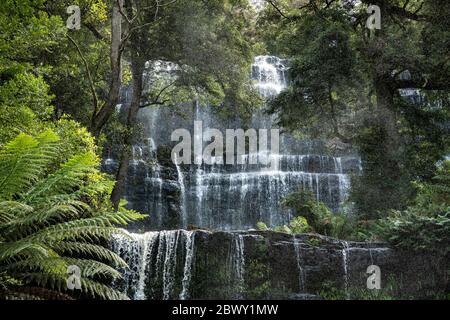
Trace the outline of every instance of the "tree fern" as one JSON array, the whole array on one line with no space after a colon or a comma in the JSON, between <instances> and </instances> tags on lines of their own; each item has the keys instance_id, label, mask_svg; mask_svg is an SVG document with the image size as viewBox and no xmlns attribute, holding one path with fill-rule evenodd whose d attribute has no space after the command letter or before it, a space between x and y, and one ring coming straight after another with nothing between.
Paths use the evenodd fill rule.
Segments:
<instances>
[{"instance_id":1,"label":"tree fern","mask_svg":"<svg viewBox=\"0 0 450 320\"><path fill-rule=\"evenodd\" d=\"M50 131L48 131L35 138L21 133L17 138L8 143L0 153L0 199L7 199L15 194L20 192L25 188L37 180L51 160L55 155L57 151L54 143L58 141L58 137Z\"/></svg>"},{"instance_id":2,"label":"tree fern","mask_svg":"<svg viewBox=\"0 0 450 320\"><path fill-rule=\"evenodd\" d=\"M120 276L116 269L126 266L125 262L106 246L111 236L122 232L116 225L123 225L144 217L140 214L120 208L119 212L114 212L109 203L109 195L114 184L98 171L98 160L94 154L88 153L75 155L57 168L53 162L58 149L58 137L50 130L34 138L23 134L4 146L0 153L0 273L6 273L10 277L27 286L40 287L76 296L85 296L104 299L118 299L127 298L107 285L111 280ZM78 292L67 291L67 268L70 264L78 266L82 272L82 289ZM18 288L8 288L8 292L15 292Z\"/></svg>"}]
</instances>

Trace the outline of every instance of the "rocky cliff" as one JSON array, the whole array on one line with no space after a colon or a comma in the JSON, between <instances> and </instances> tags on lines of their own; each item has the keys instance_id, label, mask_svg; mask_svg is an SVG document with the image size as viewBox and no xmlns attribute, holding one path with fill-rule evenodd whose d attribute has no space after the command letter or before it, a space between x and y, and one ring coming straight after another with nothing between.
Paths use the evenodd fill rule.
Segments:
<instances>
[{"instance_id":1,"label":"rocky cliff","mask_svg":"<svg viewBox=\"0 0 450 320\"><path fill-rule=\"evenodd\" d=\"M367 243L345 242L313 234L293 235L271 232L218 232L173 230L140 234L130 234L131 239L119 237L113 241L114 248L130 265L132 269L125 271L125 279L117 284L133 299L337 299L363 299L371 296L381 298L426 298L445 291L446 277L443 259L433 255L407 252L395 250L382 243ZM367 289L367 268L373 264L381 268L381 290L371 291Z\"/></svg>"}]
</instances>

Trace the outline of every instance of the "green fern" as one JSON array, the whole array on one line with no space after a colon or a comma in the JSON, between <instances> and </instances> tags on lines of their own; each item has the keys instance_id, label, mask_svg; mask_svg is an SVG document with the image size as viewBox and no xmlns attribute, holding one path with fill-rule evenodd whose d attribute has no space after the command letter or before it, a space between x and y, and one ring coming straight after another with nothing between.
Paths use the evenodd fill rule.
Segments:
<instances>
[{"instance_id":1,"label":"green fern","mask_svg":"<svg viewBox=\"0 0 450 320\"><path fill-rule=\"evenodd\" d=\"M106 246L112 235L123 232L116 227L144 217L140 214L121 208L118 213L113 211L108 200L114 183L98 171L97 157L90 153L76 155L55 169L54 159L58 151L58 137L50 130L36 137L22 134L4 146L0 153L0 274L4 274L22 284L31 287L42 287L47 296L49 289L65 294L104 299L122 299L127 298L108 286L111 280L121 276L116 269L126 267L126 263ZM71 265L77 265L82 271L82 288L80 293L67 290L67 268ZM13 292L15 288L8 288L9 292Z\"/></svg>"},{"instance_id":2,"label":"green fern","mask_svg":"<svg viewBox=\"0 0 450 320\"><path fill-rule=\"evenodd\" d=\"M438 170L436 175L432 181L428 183L417 184L418 192L416 203L402 212L396 211L386 218L379 221L376 226L376 232L384 239L397 246L411 249L434 251L448 256L450 253L450 161L445 161Z\"/></svg>"}]
</instances>

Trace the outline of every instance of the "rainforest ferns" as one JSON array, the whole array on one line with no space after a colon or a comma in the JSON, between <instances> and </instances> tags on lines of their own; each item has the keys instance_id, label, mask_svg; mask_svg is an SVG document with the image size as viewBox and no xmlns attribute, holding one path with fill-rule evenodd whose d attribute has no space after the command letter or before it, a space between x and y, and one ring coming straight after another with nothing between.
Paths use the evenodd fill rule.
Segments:
<instances>
[{"instance_id":1,"label":"rainforest ferns","mask_svg":"<svg viewBox=\"0 0 450 320\"><path fill-rule=\"evenodd\" d=\"M23 291L24 287L41 287L32 296L49 290L77 297L87 297L107 299L120 299L127 298L107 285L114 279L120 277L117 268L127 267L125 262L107 247L112 234L121 233L116 225L124 225L131 221L142 218L140 214L121 208L117 213L112 210L108 199L114 183L97 170L98 160L95 154L87 153L75 155L64 163L54 163L59 149L59 137L51 131L47 131L36 137L21 134L1 148L0 153L0 283L3 295L13 297ZM81 290L67 291L68 266L77 265L81 270Z\"/></svg>"}]
</instances>

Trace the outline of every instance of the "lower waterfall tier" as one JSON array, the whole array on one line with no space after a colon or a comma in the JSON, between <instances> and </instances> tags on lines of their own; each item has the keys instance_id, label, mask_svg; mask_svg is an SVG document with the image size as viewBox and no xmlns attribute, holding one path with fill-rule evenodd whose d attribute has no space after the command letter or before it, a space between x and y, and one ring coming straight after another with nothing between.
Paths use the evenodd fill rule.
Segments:
<instances>
[{"instance_id":1,"label":"lower waterfall tier","mask_svg":"<svg viewBox=\"0 0 450 320\"><path fill-rule=\"evenodd\" d=\"M307 234L294 236L286 234L270 232L217 232L173 230L140 234L130 234L130 238L118 236L113 239L113 248L131 267L124 271L124 279L114 284L134 299L317 299L321 295L326 295L332 287L335 295L340 292L342 298L357 298L357 293L367 290L367 268L372 265L380 266L382 290L389 288L389 295L400 298L426 298L426 292L445 291L445 261L437 257L394 250L381 243L365 243L345 242L317 235Z\"/></svg>"}]
</instances>

